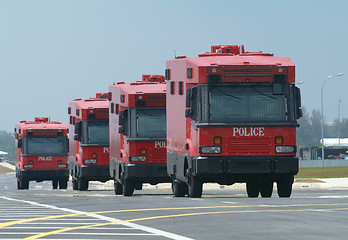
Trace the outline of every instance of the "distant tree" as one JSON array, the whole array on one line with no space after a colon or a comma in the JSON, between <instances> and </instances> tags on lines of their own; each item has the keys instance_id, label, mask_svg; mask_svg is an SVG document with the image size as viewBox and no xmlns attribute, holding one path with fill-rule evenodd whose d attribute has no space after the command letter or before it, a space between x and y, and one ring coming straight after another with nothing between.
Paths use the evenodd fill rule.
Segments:
<instances>
[{"instance_id":1,"label":"distant tree","mask_svg":"<svg viewBox=\"0 0 348 240\"><path fill-rule=\"evenodd\" d=\"M8 155L5 156L8 157L9 160L14 160L15 158L15 141L14 136L10 133L5 132L7 131L0 131L0 150L3 151L8 152Z\"/></svg>"}]
</instances>

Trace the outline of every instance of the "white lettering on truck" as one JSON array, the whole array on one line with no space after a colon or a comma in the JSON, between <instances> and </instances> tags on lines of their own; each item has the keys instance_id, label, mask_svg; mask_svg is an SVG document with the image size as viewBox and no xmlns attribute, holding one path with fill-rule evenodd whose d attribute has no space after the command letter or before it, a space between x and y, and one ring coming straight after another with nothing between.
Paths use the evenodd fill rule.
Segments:
<instances>
[{"instance_id":1,"label":"white lettering on truck","mask_svg":"<svg viewBox=\"0 0 348 240\"><path fill-rule=\"evenodd\" d=\"M155 141L155 148L165 148L166 146L166 142L164 141Z\"/></svg>"},{"instance_id":2,"label":"white lettering on truck","mask_svg":"<svg viewBox=\"0 0 348 240\"><path fill-rule=\"evenodd\" d=\"M38 160L44 161L48 161L53 159L52 158L51 156L40 156L39 155Z\"/></svg>"},{"instance_id":3,"label":"white lettering on truck","mask_svg":"<svg viewBox=\"0 0 348 240\"><path fill-rule=\"evenodd\" d=\"M109 152L110 148L108 147L104 147L103 149L103 153L109 153L110 151Z\"/></svg>"},{"instance_id":4,"label":"white lettering on truck","mask_svg":"<svg viewBox=\"0 0 348 240\"><path fill-rule=\"evenodd\" d=\"M264 127L234 127L233 130L233 136L244 136L248 137L257 136L264 136Z\"/></svg>"}]
</instances>

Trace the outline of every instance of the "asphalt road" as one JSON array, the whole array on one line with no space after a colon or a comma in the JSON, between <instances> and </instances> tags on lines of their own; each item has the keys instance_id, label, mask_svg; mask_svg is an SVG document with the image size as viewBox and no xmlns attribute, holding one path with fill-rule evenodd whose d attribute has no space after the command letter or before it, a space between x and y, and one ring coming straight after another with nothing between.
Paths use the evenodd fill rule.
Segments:
<instances>
[{"instance_id":1,"label":"asphalt road","mask_svg":"<svg viewBox=\"0 0 348 240\"><path fill-rule=\"evenodd\" d=\"M309 188L295 189L291 198L278 198L276 193L270 198L248 198L244 189L205 189L201 199L179 198L173 198L170 189L163 188L135 191L135 195L131 197L115 196L111 187L97 184L91 184L90 190L85 192L73 191L70 184L68 190L52 190L50 182L35 183L30 181L30 190L17 190L15 176L11 174L0 174L0 239L141 239L272 239L348 239L348 189L324 189L318 190Z\"/></svg>"}]
</instances>

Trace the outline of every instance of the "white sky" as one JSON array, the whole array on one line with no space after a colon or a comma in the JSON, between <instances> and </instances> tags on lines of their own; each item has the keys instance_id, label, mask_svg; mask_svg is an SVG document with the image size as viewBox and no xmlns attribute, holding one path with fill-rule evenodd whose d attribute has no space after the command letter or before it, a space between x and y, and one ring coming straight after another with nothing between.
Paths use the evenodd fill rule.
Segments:
<instances>
[{"instance_id":1,"label":"white sky","mask_svg":"<svg viewBox=\"0 0 348 240\"><path fill-rule=\"evenodd\" d=\"M31 120L36 116L48 116L53 120L68 122L67 110L69 101L75 98L86 98L95 96L95 92L107 92L110 84L119 81L129 82L139 80L142 74L164 74L165 60L174 58L174 51L179 55L194 56L210 50L210 45L219 44L244 44L246 51L258 51L271 52L278 56L290 57L296 65L296 73L297 81L305 81L300 85L302 93L302 103L309 111L320 108L320 96L321 85L327 76L342 72L343 76L330 79L325 83L324 94L324 113L327 120L332 121L338 117L338 102L341 98L341 117L348 117L348 0L268 0L264 1L202 0L141 0L137 1L97 0L0 0L0 108L2 113L0 119L0 130L13 131L14 124L21 120Z\"/></svg>"}]
</instances>

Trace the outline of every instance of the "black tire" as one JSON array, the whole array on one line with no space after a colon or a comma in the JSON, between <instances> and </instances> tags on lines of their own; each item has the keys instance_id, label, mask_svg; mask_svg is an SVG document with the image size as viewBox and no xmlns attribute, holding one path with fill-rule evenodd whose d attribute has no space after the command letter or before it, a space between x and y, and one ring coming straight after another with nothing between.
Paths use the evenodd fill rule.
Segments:
<instances>
[{"instance_id":1,"label":"black tire","mask_svg":"<svg viewBox=\"0 0 348 240\"><path fill-rule=\"evenodd\" d=\"M277 188L278 196L280 197L284 197L288 198L291 196L292 190L292 185L294 181L294 176L292 175L287 175L280 177L277 182Z\"/></svg>"},{"instance_id":2,"label":"black tire","mask_svg":"<svg viewBox=\"0 0 348 240\"><path fill-rule=\"evenodd\" d=\"M188 187L188 194L190 198L200 198L202 194L203 188L203 184L201 180L197 177L196 176L192 176L189 178Z\"/></svg>"},{"instance_id":3,"label":"black tire","mask_svg":"<svg viewBox=\"0 0 348 240\"><path fill-rule=\"evenodd\" d=\"M114 189L115 195L122 195L123 193L123 187L121 183L120 183L116 180L114 180Z\"/></svg>"},{"instance_id":4,"label":"black tire","mask_svg":"<svg viewBox=\"0 0 348 240\"><path fill-rule=\"evenodd\" d=\"M68 185L68 181L66 180L60 180L59 183L59 189L67 189Z\"/></svg>"},{"instance_id":5,"label":"black tire","mask_svg":"<svg viewBox=\"0 0 348 240\"><path fill-rule=\"evenodd\" d=\"M135 190L142 190L143 187L143 183L141 182L135 182L134 185Z\"/></svg>"},{"instance_id":6,"label":"black tire","mask_svg":"<svg viewBox=\"0 0 348 240\"><path fill-rule=\"evenodd\" d=\"M18 178L17 180L17 188L18 190L22 190L21 182Z\"/></svg>"},{"instance_id":7,"label":"black tire","mask_svg":"<svg viewBox=\"0 0 348 240\"><path fill-rule=\"evenodd\" d=\"M81 191L86 191L88 189L89 181L85 179L81 178L79 178L78 181L78 190Z\"/></svg>"},{"instance_id":8,"label":"black tire","mask_svg":"<svg viewBox=\"0 0 348 240\"><path fill-rule=\"evenodd\" d=\"M78 190L78 181L74 179L72 181L72 189L74 190Z\"/></svg>"},{"instance_id":9,"label":"black tire","mask_svg":"<svg viewBox=\"0 0 348 240\"><path fill-rule=\"evenodd\" d=\"M256 181L249 181L251 182L247 182L246 185L247 193L248 197L253 198L255 198L259 196L260 189L259 187L259 183Z\"/></svg>"},{"instance_id":10,"label":"black tire","mask_svg":"<svg viewBox=\"0 0 348 240\"><path fill-rule=\"evenodd\" d=\"M57 189L58 187L58 180L52 180L52 187L53 189Z\"/></svg>"},{"instance_id":11,"label":"black tire","mask_svg":"<svg viewBox=\"0 0 348 240\"><path fill-rule=\"evenodd\" d=\"M274 182L271 180L265 180L260 183L260 192L262 197L270 198L271 197L273 192L273 188Z\"/></svg>"},{"instance_id":12,"label":"black tire","mask_svg":"<svg viewBox=\"0 0 348 240\"><path fill-rule=\"evenodd\" d=\"M29 180L23 179L19 180L21 181L20 186L21 184L21 189L29 189Z\"/></svg>"},{"instance_id":13,"label":"black tire","mask_svg":"<svg viewBox=\"0 0 348 240\"><path fill-rule=\"evenodd\" d=\"M124 180L123 183L123 195L126 196L132 196L134 191L134 185L132 181L128 180Z\"/></svg>"},{"instance_id":14,"label":"black tire","mask_svg":"<svg viewBox=\"0 0 348 240\"><path fill-rule=\"evenodd\" d=\"M176 197L184 197L188 192L188 188L187 184L183 182L176 179L175 178L172 182L172 190L175 198Z\"/></svg>"}]
</instances>

